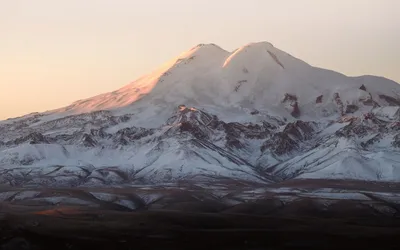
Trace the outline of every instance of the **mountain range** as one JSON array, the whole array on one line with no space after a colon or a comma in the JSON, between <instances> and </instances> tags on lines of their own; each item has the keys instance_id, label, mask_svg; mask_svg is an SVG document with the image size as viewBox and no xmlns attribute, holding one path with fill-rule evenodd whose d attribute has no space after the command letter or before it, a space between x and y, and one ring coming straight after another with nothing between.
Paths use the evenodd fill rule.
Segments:
<instances>
[{"instance_id":1,"label":"mountain range","mask_svg":"<svg viewBox=\"0 0 400 250\"><path fill-rule=\"evenodd\" d=\"M21 117L0 121L0 183L16 186L40 185L59 186L109 185L166 183L190 180L230 180L269 183L292 179L351 179L373 181L400 181L400 84L385 78L373 76L349 77L333 71L315 67L278 49L268 42L247 44L231 53L214 44L200 44L185 52L154 71L115 91L75 102L66 107L41 113L34 113Z\"/></svg>"}]
</instances>

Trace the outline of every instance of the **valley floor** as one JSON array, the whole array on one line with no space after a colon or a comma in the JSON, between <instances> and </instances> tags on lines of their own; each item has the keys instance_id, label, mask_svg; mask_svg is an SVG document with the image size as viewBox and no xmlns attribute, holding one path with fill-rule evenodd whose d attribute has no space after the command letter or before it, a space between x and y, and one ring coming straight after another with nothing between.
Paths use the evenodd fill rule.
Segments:
<instances>
[{"instance_id":1,"label":"valley floor","mask_svg":"<svg viewBox=\"0 0 400 250\"><path fill-rule=\"evenodd\" d=\"M140 186L135 187L69 188L62 189L46 188L19 189L8 187L0 188L0 245L5 249L200 249L378 249L396 249L399 245L397 238L400 233L400 185L393 183L323 180L294 180L266 186L251 183L224 181L217 183L181 183L177 185L165 185L156 187Z\"/></svg>"}]
</instances>

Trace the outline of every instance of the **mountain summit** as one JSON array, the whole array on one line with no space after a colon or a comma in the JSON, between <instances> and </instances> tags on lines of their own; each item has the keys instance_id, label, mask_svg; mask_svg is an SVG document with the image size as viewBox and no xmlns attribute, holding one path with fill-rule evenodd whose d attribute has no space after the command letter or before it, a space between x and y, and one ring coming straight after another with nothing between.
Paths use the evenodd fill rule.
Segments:
<instances>
[{"instance_id":1,"label":"mountain summit","mask_svg":"<svg viewBox=\"0 0 400 250\"><path fill-rule=\"evenodd\" d=\"M246 44L231 53L213 44L199 44L154 71L115 91L76 102L66 107L42 113L31 114L23 117L0 122L0 170L4 172L0 177L0 183L39 184L90 185L141 182L165 182L186 179L228 178L261 182L273 182L295 178L334 178L400 181L400 85L388 79L372 76L349 77L336 72L314 67L278 49L268 42ZM28 178L20 180L21 174Z\"/></svg>"},{"instance_id":2,"label":"mountain summit","mask_svg":"<svg viewBox=\"0 0 400 250\"><path fill-rule=\"evenodd\" d=\"M361 110L367 111L374 106L385 106L400 98L399 85L392 81L374 76L347 77L339 73L314 67L276 48L268 42L261 42L248 44L230 53L213 44L199 44L147 75L118 90L83 100L78 101L67 107L51 112L56 113L78 114L101 110L118 110L124 113L145 113L146 118L148 113L159 114L159 122L153 120L150 124L159 126L173 110L177 106L181 104L196 106L201 108L212 105L223 113L225 108L241 110L246 109L255 109L288 118L293 117L310 117L317 118L344 114L348 105L355 105ZM138 124L147 126L141 122L139 116Z\"/></svg>"}]
</instances>

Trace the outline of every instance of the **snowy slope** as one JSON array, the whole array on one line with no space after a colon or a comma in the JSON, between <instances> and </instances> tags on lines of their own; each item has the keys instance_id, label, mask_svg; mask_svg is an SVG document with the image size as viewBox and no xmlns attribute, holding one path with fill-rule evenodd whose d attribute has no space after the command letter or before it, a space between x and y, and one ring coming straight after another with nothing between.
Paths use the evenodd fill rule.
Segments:
<instances>
[{"instance_id":1,"label":"snowy slope","mask_svg":"<svg viewBox=\"0 0 400 250\"><path fill-rule=\"evenodd\" d=\"M116 91L78 101L67 107L48 112L57 118L62 114L77 114L106 109L114 110L119 114L134 113L138 115L134 126L160 126L163 122L173 111L175 107L181 104L207 109L211 107L216 115L225 113L227 108L232 112L243 112L243 108L269 112L270 114L291 118L294 102L299 107L301 116L309 118L317 118L345 113L348 104L358 105L361 110L370 110L374 103L381 105L388 105L388 99L382 96L388 96L400 100L400 93L398 84L387 79L372 76L352 77L347 77L339 73L314 67L278 49L266 42L247 44L231 53L230 53L213 44L201 44L184 53L147 75ZM286 95L293 96L297 100L285 100ZM253 117L244 115L242 122ZM235 115L226 118L236 119ZM360 89L363 85L365 90Z\"/></svg>"},{"instance_id":2,"label":"snowy slope","mask_svg":"<svg viewBox=\"0 0 400 250\"><path fill-rule=\"evenodd\" d=\"M278 181L293 178L331 178L400 181L400 85L385 78L371 76L349 77L339 73L314 67L276 48L269 42L247 44L230 53L213 44L203 44L196 46L147 75L118 90L76 102L66 107L42 113L34 113L22 117L0 122L0 182L14 185L45 184L85 185L94 184L119 184L137 182L167 182L188 179L206 179L225 178L264 182Z\"/></svg>"}]
</instances>

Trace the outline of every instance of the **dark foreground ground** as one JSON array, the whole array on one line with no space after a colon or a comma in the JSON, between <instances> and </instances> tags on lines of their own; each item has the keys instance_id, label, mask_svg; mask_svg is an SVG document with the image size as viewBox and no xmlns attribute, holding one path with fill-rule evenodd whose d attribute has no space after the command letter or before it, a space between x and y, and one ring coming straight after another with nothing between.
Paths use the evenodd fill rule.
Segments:
<instances>
[{"instance_id":1,"label":"dark foreground ground","mask_svg":"<svg viewBox=\"0 0 400 250\"><path fill-rule=\"evenodd\" d=\"M269 187L252 187L247 184L231 186L223 185L203 187L188 185L178 187L92 188L58 189L21 189L3 188L0 192L0 249L118 249L218 249L222 250L251 249L277 249L400 249L400 207L397 187L380 183L363 186L359 183L345 187L341 183L325 182L325 186L302 182Z\"/></svg>"}]
</instances>

